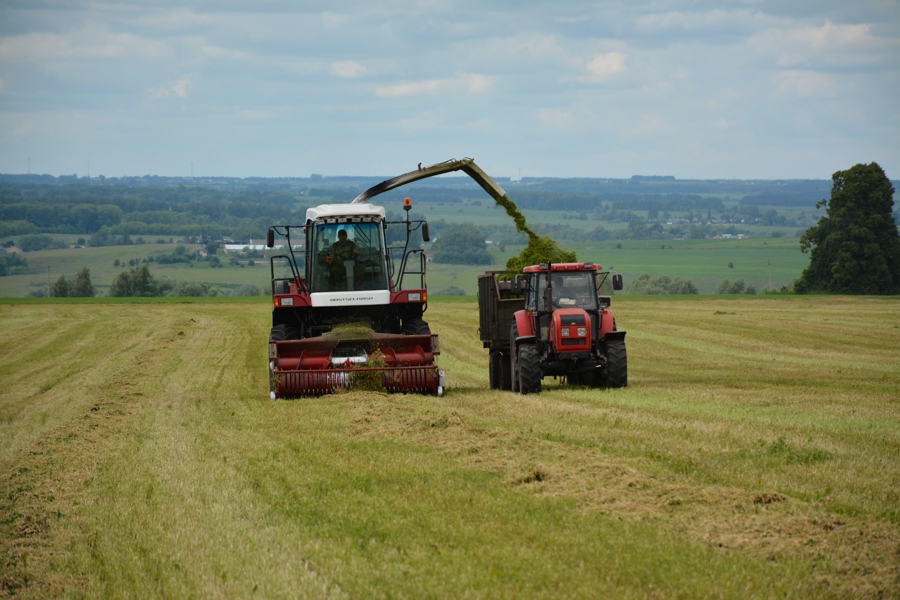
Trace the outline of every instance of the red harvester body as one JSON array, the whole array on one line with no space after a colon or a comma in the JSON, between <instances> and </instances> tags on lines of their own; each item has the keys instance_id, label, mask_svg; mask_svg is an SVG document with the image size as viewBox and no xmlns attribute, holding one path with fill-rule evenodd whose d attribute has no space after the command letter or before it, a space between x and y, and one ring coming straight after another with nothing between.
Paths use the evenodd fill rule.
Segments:
<instances>
[{"instance_id":1,"label":"red harvester body","mask_svg":"<svg viewBox=\"0 0 900 600\"><path fill-rule=\"evenodd\" d=\"M348 204L323 205L308 209L305 224L271 226L267 236L267 247L274 248L276 235L282 237L286 253L270 257L273 309L269 345L270 395L271 399L328 394L342 388L366 386L393 392L408 392L441 395L445 387L444 374L434 360L440 353L438 338L422 318L428 304L425 281L426 259L416 237L429 242L427 222L409 219L410 201L405 199L406 221L387 221L384 208L370 203L369 198L414 181L452 171L465 171L494 198L502 197L506 193L469 158L464 158L417 169L370 187ZM387 244L387 228L403 227L406 235L403 245ZM288 275L276 277L276 262L286 263ZM291 235L302 232L303 241L298 243Z\"/></svg>"}]
</instances>

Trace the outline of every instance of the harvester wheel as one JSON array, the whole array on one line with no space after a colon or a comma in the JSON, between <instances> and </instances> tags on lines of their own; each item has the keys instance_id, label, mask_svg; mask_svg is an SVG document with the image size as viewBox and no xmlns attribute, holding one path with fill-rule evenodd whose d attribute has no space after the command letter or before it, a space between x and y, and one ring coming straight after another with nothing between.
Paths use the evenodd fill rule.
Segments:
<instances>
[{"instance_id":1,"label":"harvester wheel","mask_svg":"<svg viewBox=\"0 0 900 600\"><path fill-rule=\"evenodd\" d=\"M520 393L525 394L537 393L541 392L541 385L542 375L540 365L540 355L538 349L534 343L522 343L518 349L519 387Z\"/></svg>"},{"instance_id":2,"label":"harvester wheel","mask_svg":"<svg viewBox=\"0 0 900 600\"><path fill-rule=\"evenodd\" d=\"M623 340L616 340L607 344L607 386L611 388L618 388L627 386L627 357L625 344Z\"/></svg>"},{"instance_id":3,"label":"harvester wheel","mask_svg":"<svg viewBox=\"0 0 900 600\"><path fill-rule=\"evenodd\" d=\"M403 335L430 335L431 331L427 322L419 318L413 318L404 320L402 330Z\"/></svg>"},{"instance_id":4,"label":"harvester wheel","mask_svg":"<svg viewBox=\"0 0 900 600\"><path fill-rule=\"evenodd\" d=\"M270 334L270 341L279 341L295 339L299 339L299 333L297 329L286 324L280 324L273 327Z\"/></svg>"}]
</instances>

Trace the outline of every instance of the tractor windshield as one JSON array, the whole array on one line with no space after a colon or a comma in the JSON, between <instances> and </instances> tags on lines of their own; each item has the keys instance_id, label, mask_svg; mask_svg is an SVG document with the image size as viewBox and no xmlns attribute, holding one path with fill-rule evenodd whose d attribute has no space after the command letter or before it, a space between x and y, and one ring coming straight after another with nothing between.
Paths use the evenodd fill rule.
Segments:
<instances>
[{"instance_id":1,"label":"tractor windshield","mask_svg":"<svg viewBox=\"0 0 900 600\"><path fill-rule=\"evenodd\" d=\"M341 222L315 223L310 251L310 271L309 283L311 292L325 292L388 289L388 283L381 224L379 220L367 222Z\"/></svg>"},{"instance_id":2,"label":"tractor windshield","mask_svg":"<svg viewBox=\"0 0 900 600\"><path fill-rule=\"evenodd\" d=\"M532 306L536 303L539 311L548 311L558 308L581 308L587 310L597 310L597 291L594 285L594 278L591 272L579 271L581 272L552 272L550 277L552 292L552 307L545 306L545 292L547 285L547 273L536 273L537 286L530 285L526 304Z\"/></svg>"}]
</instances>

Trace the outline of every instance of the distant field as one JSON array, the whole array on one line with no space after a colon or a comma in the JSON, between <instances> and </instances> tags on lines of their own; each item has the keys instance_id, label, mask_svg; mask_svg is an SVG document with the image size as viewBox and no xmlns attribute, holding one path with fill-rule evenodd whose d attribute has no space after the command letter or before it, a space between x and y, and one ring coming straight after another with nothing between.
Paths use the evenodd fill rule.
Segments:
<instances>
[{"instance_id":1,"label":"distant field","mask_svg":"<svg viewBox=\"0 0 900 600\"><path fill-rule=\"evenodd\" d=\"M472 299L432 300L427 317L440 337L449 390L443 398L363 392L292 401L268 401L264 347L270 322L267 302L0 301L0 593L26 598L82 597L453 598L573 597L882 598L900 597L900 350L900 299L843 297L673 298L621 297L615 304L619 326L627 330L630 387L614 391L584 389L547 381L545 394L526 397L487 389L487 355L478 342L476 306Z\"/></svg>"},{"instance_id":2,"label":"distant field","mask_svg":"<svg viewBox=\"0 0 900 600\"><path fill-rule=\"evenodd\" d=\"M600 262L605 268L613 267L625 277L626 284L643 273L692 279L702 293L712 293L722 279L744 278L761 292L769 286L769 260L772 265L772 287L777 289L798 277L808 263L808 255L801 253L797 238L751 238L740 240L630 240L583 244L561 242L562 247L576 251L581 260ZM41 251L24 254L30 266L37 273L0 277L0 297L22 297L37 289L47 289L48 268L51 285L61 274L71 278L83 265L90 268L93 282L103 293L116 275L128 267L113 267L116 258L124 264L133 259L141 260L156 252L173 250L174 244L146 244L140 245ZM269 285L269 263L257 259L256 266L209 268L207 263L198 263L194 266L151 264L152 273L173 279L233 286L250 283L267 290ZM477 289L477 275L486 271L484 266L430 264L427 284L433 293L454 286L474 295ZM495 259L493 268L502 269L507 259L520 251L522 247L510 246L501 253L498 246L492 245L489 250ZM227 255L220 255L225 264L228 260Z\"/></svg>"}]
</instances>

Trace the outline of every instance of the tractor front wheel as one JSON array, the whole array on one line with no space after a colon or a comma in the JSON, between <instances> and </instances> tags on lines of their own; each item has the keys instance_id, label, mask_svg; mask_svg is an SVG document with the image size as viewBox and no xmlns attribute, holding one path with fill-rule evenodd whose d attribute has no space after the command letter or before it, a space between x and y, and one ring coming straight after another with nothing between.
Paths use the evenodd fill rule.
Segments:
<instances>
[{"instance_id":1,"label":"tractor front wheel","mask_svg":"<svg viewBox=\"0 0 900 600\"><path fill-rule=\"evenodd\" d=\"M534 343L523 343L518 347L519 389L520 393L525 394L537 393L541 392L541 385L542 375L540 365L540 355L538 349Z\"/></svg>"},{"instance_id":2,"label":"tractor front wheel","mask_svg":"<svg viewBox=\"0 0 900 600\"><path fill-rule=\"evenodd\" d=\"M627 357L625 343L623 340L616 340L607 344L607 375L606 379L608 387L615 388L626 387L628 382Z\"/></svg>"}]
</instances>

